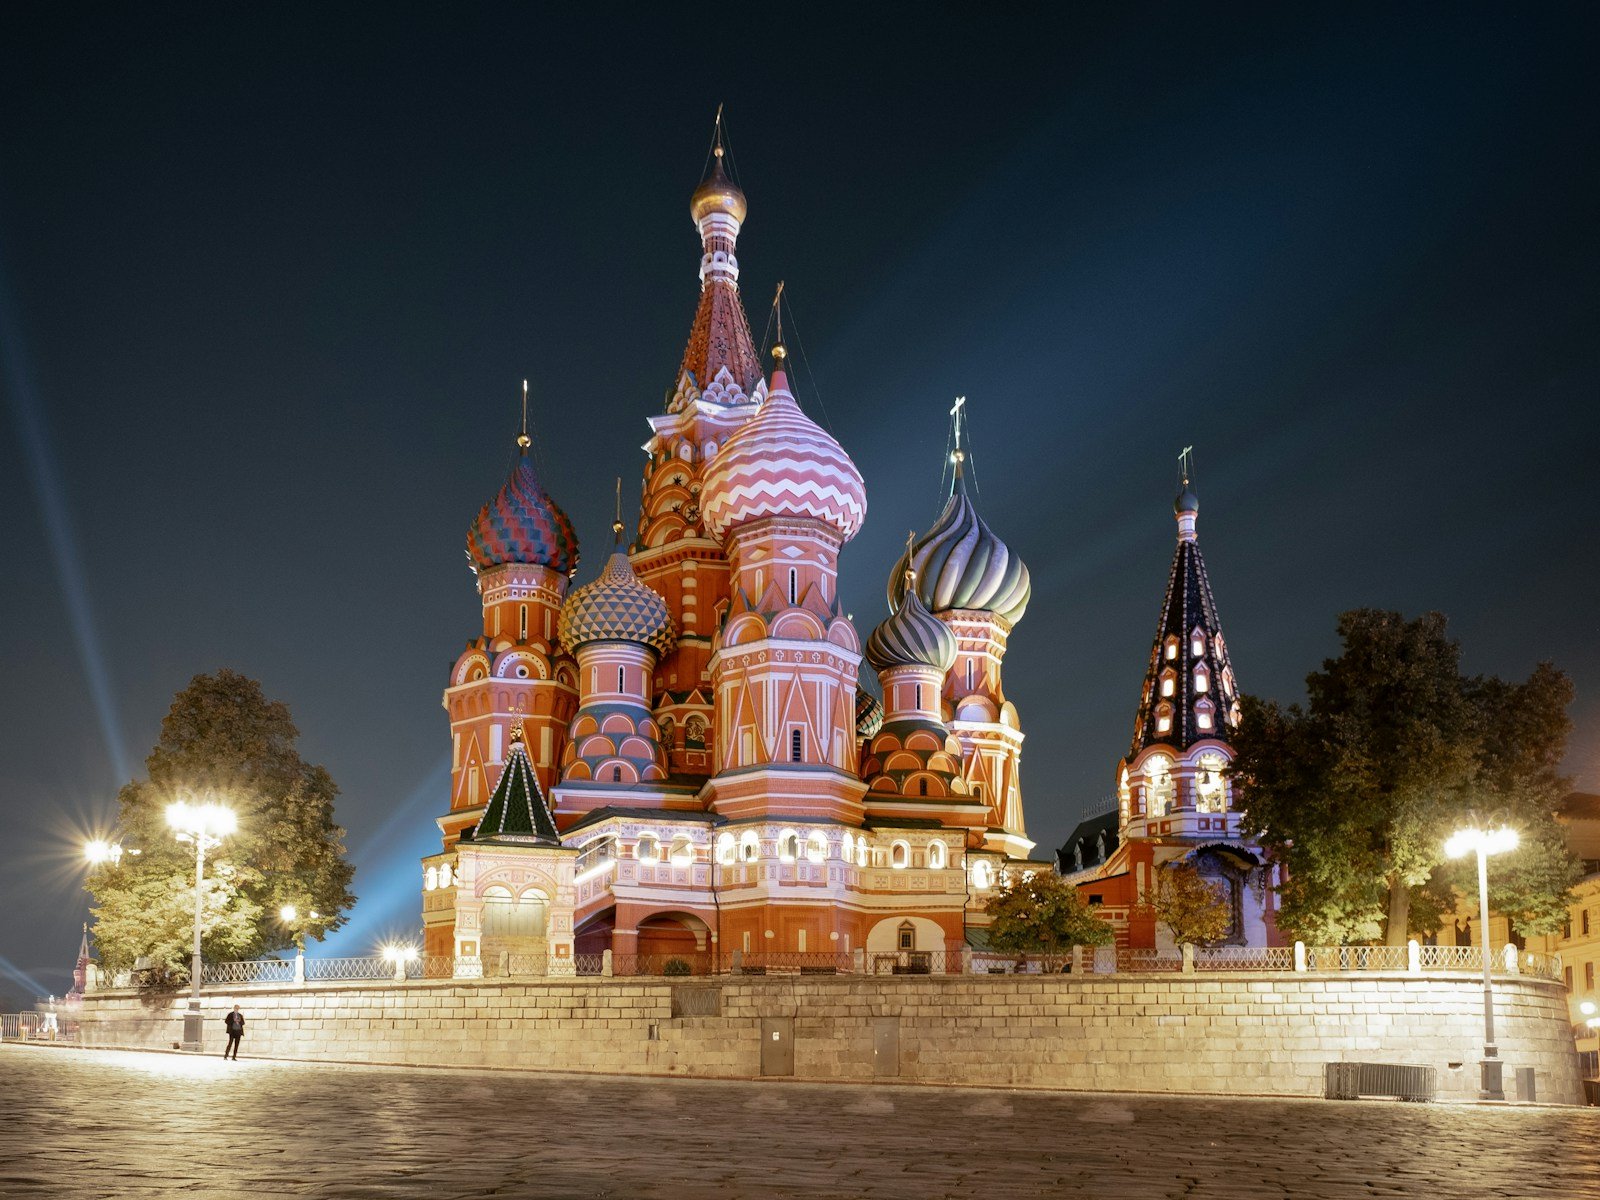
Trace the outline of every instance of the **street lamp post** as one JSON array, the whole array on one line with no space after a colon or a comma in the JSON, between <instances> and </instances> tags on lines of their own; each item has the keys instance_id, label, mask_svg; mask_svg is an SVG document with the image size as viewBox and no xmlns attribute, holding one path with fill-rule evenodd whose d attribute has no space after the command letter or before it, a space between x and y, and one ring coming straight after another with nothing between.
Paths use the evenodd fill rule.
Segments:
<instances>
[{"instance_id":1,"label":"street lamp post","mask_svg":"<svg viewBox=\"0 0 1600 1200\"><path fill-rule=\"evenodd\" d=\"M1495 1040L1489 936L1489 918L1487 860L1490 855L1515 849L1520 841L1515 830L1503 827L1491 830L1472 828L1459 831L1446 842L1445 851L1450 858L1458 858L1476 851L1480 905L1480 934L1483 975L1485 1034L1484 1056L1481 1063L1480 1099L1501 1101L1505 1100L1502 1067Z\"/></svg>"},{"instance_id":2,"label":"street lamp post","mask_svg":"<svg viewBox=\"0 0 1600 1200\"><path fill-rule=\"evenodd\" d=\"M184 1020L183 1046L185 1050L197 1051L201 1048L202 1022L200 996L203 970L201 949L203 914L203 885L206 850L221 844L222 838L235 830L237 822L232 811L220 804L212 803L196 805L180 801L168 806L166 813L168 824L175 830L177 840L193 842L196 854L195 881L195 900L191 968L191 995Z\"/></svg>"}]
</instances>

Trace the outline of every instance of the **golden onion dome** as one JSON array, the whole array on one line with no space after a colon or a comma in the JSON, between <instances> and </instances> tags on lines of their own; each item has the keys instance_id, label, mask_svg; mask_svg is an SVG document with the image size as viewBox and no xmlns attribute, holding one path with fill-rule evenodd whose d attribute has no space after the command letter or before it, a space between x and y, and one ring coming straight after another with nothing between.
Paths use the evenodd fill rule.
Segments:
<instances>
[{"instance_id":1,"label":"golden onion dome","mask_svg":"<svg viewBox=\"0 0 1600 1200\"><path fill-rule=\"evenodd\" d=\"M719 212L726 213L742 224L746 216L747 204L744 193L725 173L723 167L723 149L720 145L715 148L712 169L704 181L697 187L691 198L691 217L697 225L706 216Z\"/></svg>"}]
</instances>

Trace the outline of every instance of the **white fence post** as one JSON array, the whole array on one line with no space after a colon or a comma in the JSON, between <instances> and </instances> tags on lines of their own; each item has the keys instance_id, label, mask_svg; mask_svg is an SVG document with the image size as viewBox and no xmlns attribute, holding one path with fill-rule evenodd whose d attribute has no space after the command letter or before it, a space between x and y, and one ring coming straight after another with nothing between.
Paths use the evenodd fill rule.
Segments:
<instances>
[{"instance_id":1,"label":"white fence post","mask_svg":"<svg viewBox=\"0 0 1600 1200\"><path fill-rule=\"evenodd\" d=\"M303 950L297 950L293 970L293 984L298 987L303 987L306 981L305 962Z\"/></svg>"},{"instance_id":2,"label":"white fence post","mask_svg":"<svg viewBox=\"0 0 1600 1200\"><path fill-rule=\"evenodd\" d=\"M1421 947L1417 939L1410 939L1407 944L1407 971L1411 974L1421 974Z\"/></svg>"},{"instance_id":3,"label":"white fence post","mask_svg":"<svg viewBox=\"0 0 1600 1200\"><path fill-rule=\"evenodd\" d=\"M1520 962L1519 951L1515 945L1508 943L1502 950L1503 969L1506 973L1514 975L1520 974Z\"/></svg>"},{"instance_id":4,"label":"white fence post","mask_svg":"<svg viewBox=\"0 0 1600 1200\"><path fill-rule=\"evenodd\" d=\"M407 971L405 959L397 955L394 960L393 982L400 984L404 984L407 979Z\"/></svg>"},{"instance_id":5,"label":"white fence post","mask_svg":"<svg viewBox=\"0 0 1600 1200\"><path fill-rule=\"evenodd\" d=\"M1078 975L1083 974L1085 970L1084 947L1077 945L1073 945L1072 950L1071 970L1073 974Z\"/></svg>"},{"instance_id":6,"label":"white fence post","mask_svg":"<svg viewBox=\"0 0 1600 1200\"><path fill-rule=\"evenodd\" d=\"M970 945L963 945L960 952L960 971L962 975L968 975L972 974L972 953Z\"/></svg>"},{"instance_id":7,"label":"white fence post","mask_svg":"<svg viewBox=\"0 0 1600 1200\"><path fill-rule=\"evenodd\" d=\"M1294 972L1303 973L1307 971L1307 957L1305 944L1301 940L1296 940L1293 947L1294 955Z\"/></svg>"},{"instance_id":8,"label":"white fence post","mask_svg":"<svg viewBox=\"0 0 1600 1200\"><path fill-rule=\"evenodd\" d=\"M613 952L609 948L602 951L602 960L601 973L602 977L609 977L613 976Z\"/></svg>"},{"instance_id":9,"label":"white fence post","mask_svg":"<svg viewBox=\"0 0 1600 1200\"><path fill-rule=\"evenodd\" d=\"M1180 946L1182 959L1181 974L1193 974L1195 969L1194 944L1185 942Z\"/></svg>"}]
</instances>

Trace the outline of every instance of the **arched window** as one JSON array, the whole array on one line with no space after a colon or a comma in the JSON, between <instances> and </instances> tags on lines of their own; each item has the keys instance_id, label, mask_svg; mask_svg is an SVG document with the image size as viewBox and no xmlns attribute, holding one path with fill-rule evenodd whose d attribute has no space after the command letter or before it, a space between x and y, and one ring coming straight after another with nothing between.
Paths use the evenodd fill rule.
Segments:
<instances>
[{"instance_id":1,"label":"arched window","mask_svg":"<svg viewBox=\"0 0 1600 1200\"><path fill-rule=\"evenodd\" d=\"M978 859L972 863L971 872L973 886L979 890L987 890L994 885L994 869L992 863L986 859Z\"/></svg>"},{"instance_id":2,"label":"arched window","mask_svg":"<svg viewBox=\"0 0 1600 1200\"><path fill-rule=\"evenodd\" d=\"M798 836L793 829L785 829L780 833L777 844L779 861L786 863L794 863L798 855Z\"/></svg>"},{"instance_id":3,"label":"arched window","mask_svg":"<svg viewBox=\"0 0 1600 1200\"><path fill-rule=\"evenodd\" d=\"M803 734L801 729L796 728L791 731L791 761L798 762L802 761L803 753Z\"/></svg>"},{"instance_id":4,"label":"arched window","mask_svg":"<svg viewBox=\"0 0 1600 1200\"><path fill-rule=\"evenodd\" d=\"M1214 727L1213 704L1208 700L1200 700L1195 707L1195 713L1197 726L1202 731L1211 731Z\"/></svg>"},{"instance_id":5,"label":"arched window","mask_svg":"<svg viewBox=\"0 0 1600 1200\"><path fill-rule=\"evenodd\" d=\"M928 851L928 865L930 869L943 870L947 864L947 849L943 841L936 840L929 842Z\"/></svg>"},{"instance_id":6,"label":"arched window","mask_svg":"<svg viewBox=\"0 0 1600 1200\"><path fill-rule=\"evenodd\" d=\"M622 779L622 770L620 766L614 766L612 769L612 782L616 783L620 783Z\"/></svg>"},{"instance_id":7,"label":"arched window","mask_svg":"<svg viewBox=\"0 0 1600 1200\"><path fill-rule=\"evenodd\" d=\"M856 848L857 862L858 866L864 868L868 866L870 855L868 841L864 835L858 839Z\"/></svg>"},{"instance_id":8,"label":"arched window","mask_svg":"<svg viewBox=\"0 0 1600 1200\"><path fill-rule=\"evenodd\" d=\"M757 862L760 856L760 849L758 835L752 830L747 830L741 835L740 846L740 857L742 862Z\"/></svg>"},{"instance_id":9,"label":"arched window","mask_svg":"<svg viewBox=\"0 0 1600 1200\"><path fill-rule=\"evenodd\" d=\"M640 835L635 848L635 856L638 862L648 864L654 864L660 861L660 843L658 837L653 833L645 833Z\"/></svg>"},{"instance_id":10,"label":"arched window","mask_svg":"<svg viewBox=\"0 0 1600 1200\"><path fill-rule=\"evenodd\" d=\"M807 839L805 852L807 860L812 863L820 863L826 860L828 844L825 835L820 831L812 831Z\"/></svg>"},{"instance_id":11,"label":"arched window","mask_svg":"<svg viewBox=\"0 0 1600 1200\"><path fill-rule=\"evenodd\" d=\"M1170 698L1175 695L1176 685L1176 672L1169 669L1162 672L1160 679L1160 695L1164 698Z\"/></svg>"},{"instance_id":12,"label":"arched window","mask_svg":"<svg viewBox=\"0 0 1600 1200\"><path fill-rule=\"evenodd\" d=\"M430 891L435 890L438 886L438 872L436 868L429 866L425 872L425 889Z\"/></svg>"},{"instance_id":13,"label":"arched window","mask_svg":"<svg viewBox=\"0 0 1600 1200\"><path fill-rule=\"evenodd\" d=\"M1169 811L1175 798L1176 785L1171 773L1172 760L1163 754L1151 755L1144 765L1144 772L1146 780L1147 814L1153 817L1165 816Z\"/></svg>"},{"instance_id":14,"label":"arched window","mask_svg":"<svg viewBox=\"0 0 1600 1200\"><path fill-rule=\"evenodd\" d=\"M910 863L910 848L908 843L903 840L898 840L893 843L891 848L890 865L896 869L905 869Z\"/></svg>"},{"instance_id":15,"label":"arched window","mask_svg":"<svg viewBox=\"0 0 1600 1200\"><path fill-rule=\"evenodd\" d=\"M1223 774L1225 761L1219 753L1207 752L1198 759L1195 786L1197 812L1221 813L1227 809L1226 786Z\"/></svg>"},{"instance_id":16,"label":"arched window","mask_svg":"<svg viewBox=\"0 0 1600 1200\"><path fill-rule=\"evenodd\" d=\"M851 834L847 832L842 837L840 854L841 860L848 864L852 859L854 840Z\"/></svg>"},{"instance_id":17,"label":"arched window","mask_svg":"<svg viewBox=\"0 0 1600 1200\"><path fill-rule=\"evenodd\" d=\"M1206 637L1204 631L1197 625L1190 633L1190 648L1192 657L1200 657L1205 653L1206 645Z\"/></svg>"},{"instance_id":18,"label":"arched window","mask_svg":"<svg viewBox=\"0 0 1600 1200\"><path fill-rule=\"evenodd\" d=\"M1209 691L1210 687L1209 671L1203 662L1196 665L1193 675L1194 690L1198 693L1205 693Z\"/></svg>"},{"instance_id":19,"label":"arched window","mask_svg":"<svg viewBox=\"0 0 1600 1200\"><path fill-rule=\"evenodd\" d=\"M735 862L736 852L736 844L732 833L724 832L718 836L716 844L716 862L721 865L731 865Z\"/></svg>"},{"instance_id":20,"label":"arched window","mask_svg":"<svg viewBox=\"0 0 1600 1200\"><path fill-rule=\"evenodd\" d=\"M695 859L695 848L693 842L687 834L680 834L675 836L672 842L669 857L673 867L685 867L691 865Z\"/></svg>"},{"instance_id":21,"label":"arched window","mask_svg":"<svg viewBox=\"0 0 1600 1200\"><path fill-rule=\"evenodd\" d=\"M1156 713L1156 726L1158 734L1164 734L1170 731L1172 726L1173 710L1170 704L1163 703L1158 705Z\"/></svg>"},{"instance_id":22,"label":"arched window","mask_svg":"<svg viewBox=\"0 0 1600 1200\"><path fill-rule=\"evenodd\" d=\"M1175 636L1170 636L1165 640L1164 655L1168 661L1174 660L1178 657L1179 647L1179 639Z\"/></svg>"}]
</instances>

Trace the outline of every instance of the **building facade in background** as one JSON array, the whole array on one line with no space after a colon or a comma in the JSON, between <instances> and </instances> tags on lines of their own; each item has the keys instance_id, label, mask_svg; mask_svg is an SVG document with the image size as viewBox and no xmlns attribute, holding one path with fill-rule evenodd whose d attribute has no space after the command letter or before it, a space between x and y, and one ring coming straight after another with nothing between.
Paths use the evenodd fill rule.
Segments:
<instances>
[{"instance_id":1,"label":"building facade in background","mask_svg":"<svg viewBox=\"0 0 1600 1200\"><path fill-rule=\"evenodd\" d=\"M1231 910L1231 927L1217 945L1262 946L1283 944L1274 919L1276 868L1267 862L1261 848L1243 833L1227 768L1235 756L1229 738L1240 722L1239 691L1197 537L1198 502L1186 453L1176 502L1177 543L1138 707L1132 742L1115 771L1116 808L1081 822L1057 855L1057 867L1113 925L1119 947L1171 949L1173 940L1146 905L1164 867L1189 864L1221 892Z\"/></svg>"},{"instance_id":2,"label":"building facade in background","mask_svg":"<svg viewBox=\"0 0 1600 1200\"><path fill-rule=\"evenodd\" d=\"M702 245L700 298L670 398L650 422L640 513L631 542L618 541L599 576L574 587L579 551L571 523L537 477L525 430L512 477L476 517L467 538L482 604L483 631L460 653L444 696L453 738L450 807L438 820L443 845L422 864L426 954L566 958L595 951L696 964L774 954L865 953L895 964L962 949L1004 872L1031 869L1020 780L1021 722L1002 690L1002 660L1029 598L1028 570L976 513L956 451L950 498L939 518L888 573L889 614L863 646L839 599L838 554L866 519L865 485L846 451L804 413L790 385L782 337L764 374L739 292L736 243L748 211L744 194L725 173L721 145L690 209ZM883 701L858 685L864 658L881 683Z\"/></svg>"}]
</instances>

